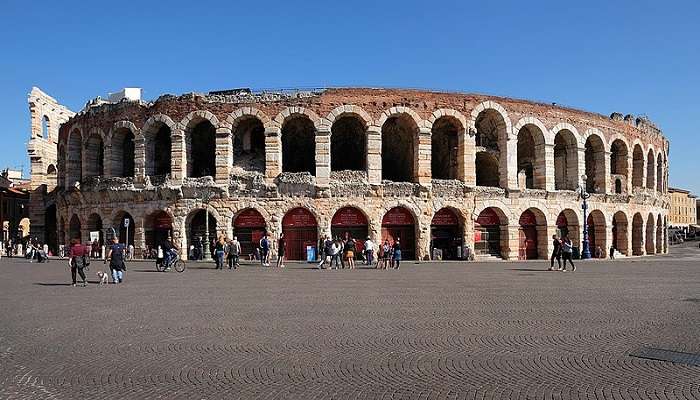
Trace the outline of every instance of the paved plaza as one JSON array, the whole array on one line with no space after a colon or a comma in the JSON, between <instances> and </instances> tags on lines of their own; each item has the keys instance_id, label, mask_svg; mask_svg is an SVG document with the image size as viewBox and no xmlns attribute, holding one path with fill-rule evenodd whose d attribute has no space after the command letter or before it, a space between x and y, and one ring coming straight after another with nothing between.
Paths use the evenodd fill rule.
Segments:
<instances>
[{"instance_id":1,"label":"paved plaza","mask_svg":"<svg viewBox=\"0 0 700 400\"><path fill-rule=\"evenodd\" d=\"M298 263L283 270L248 266L236 271L219 271L192 264L184 274L155 272L152 263L132 262L123 285L71 287L65 261L54 260L47 264L32 264L20 259L0 259L0 399L246 399L250 398L349 399L569 399L700 399L700 366L686 364L632 357L646 348L700 354L700 248L673 248L669 256L579 263L576 273L545 272L545 262L461 263L407 263L399 270L318 271ZM93 263L88 274L92 282L102 263Z\"/></svg>"}]
</instances>

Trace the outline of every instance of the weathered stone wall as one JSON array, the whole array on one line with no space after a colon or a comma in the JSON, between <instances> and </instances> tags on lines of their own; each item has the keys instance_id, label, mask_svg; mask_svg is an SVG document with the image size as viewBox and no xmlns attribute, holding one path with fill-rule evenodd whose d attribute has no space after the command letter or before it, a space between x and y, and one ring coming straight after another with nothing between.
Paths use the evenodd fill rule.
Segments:
<instances>
[{"instance_id":1,"label":"weathered stone wall","mask_svg":"<svg viewBox=\"0 0 700 400\"><path fill-rule=\"evenodd\" d=\"M202 206L198 190L202 185L221 194L209 203L222 231L230 232L233 217L245 207L256 207L265 218L272 234L280 232L283 213L297 205L309 209L317 218L321 235L327 233L334 211L345 205L353 205L367 214L371 236L378 238L384 213L395 205L409 208L416 222L416 247L419 258L428 256L430 240L430 221L439 208L450 207L463 222L464 240L473 245L473 224L480 212L489 206L499 209L502 216L503 255L507 258L518 257L518 218L527 209L537 210L540 256L544 258L560 212L569 208L581 225L583 217L575 191L555 189L555 139L559 134L570 138L567 145L566 187L576 187L586 170L586 140L592 136L601 147L595 154L595 182L599 192L590 199L590 208L603 214L606 228L596 227L598 234L605 232L605 250L611 246L613 214L621 210L626 217L627 241L632 241L632 217L640 212L646 225L648 220L665 221L667 213L668 140L647 119L609 117L577 110L519 100L491 96L380 89L331 89L299 95L203 95L163 96L153 103L125 102L88 107L61 127L59 146L68 150L68 134L79 135L85 144L90 134L102 135L106 160L112 159L112 137L118 129L130 129L135 137L135 176L127 183L108 180L100 186L83 184L78 191L66 185L59 206L59 216L66 224L75 213L84 227L89 215L96 212L109 227L118 211L127 210L136 220L136 247L143 247L144 217L156 210L166 210L174 219L179 244L186 249L187 216ZM331 172L331 134L334 121L348 114L358 119L365 130L367 154L365 178L342 183L342 173ZM393 117L402 117L413 139L413 182L382 181L382 127ZM315 175L282 173L283 155L281 141L282 128L290 119L307 117L315 129ZM263 124L265 137L265 170L232 175L234 137L240 121L255 117ZM212 184L188 177L186 144L193 126L206 119L216 128L215 160L216 172ZM500 188L476 187L477 119L488 112L498 136ZM434 124L444 117L458 128L456 180L440 181L431 179L431 140ZM171 129L171 174L160 184L146 174L146 134L158 121ZM542 188L523 188L518 181L518 134L524 128L533 133L535 165L533 181ZM615 177L626 179L623 194L614 194L615 185L611 175L611 144L618 139L626 146L626 173ZM657 170L646 166L648 153L661 162L660 186L653 175L647 188L647 175ZM89 159L84 148L78 159L67 150L59 158L76 162ZM633 164L633 147L643 148L644 164ZM636 188L631 179L636 168L644 177ZM105 161L105 176L110 177L109 163Z\"/></svg>"}]
</instances>

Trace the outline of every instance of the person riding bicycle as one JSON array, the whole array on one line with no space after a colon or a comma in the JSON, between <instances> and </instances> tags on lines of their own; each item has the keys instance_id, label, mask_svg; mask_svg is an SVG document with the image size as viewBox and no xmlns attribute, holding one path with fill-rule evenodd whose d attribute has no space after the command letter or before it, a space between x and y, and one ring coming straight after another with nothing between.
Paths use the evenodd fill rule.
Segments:
<instances>
[{"instance_id":1,"label":"person riding bicycle","mask_svg":"<svg viewBox=\"0 0 700 400\"><path fill-rule=\"evenodd\" d=\"M171 262L175 259L177 255L176 253L170 237L163 241L162 245L163 253L163 259L164 267L167 271L170 267Z\"/></svg>"}]
</instances>

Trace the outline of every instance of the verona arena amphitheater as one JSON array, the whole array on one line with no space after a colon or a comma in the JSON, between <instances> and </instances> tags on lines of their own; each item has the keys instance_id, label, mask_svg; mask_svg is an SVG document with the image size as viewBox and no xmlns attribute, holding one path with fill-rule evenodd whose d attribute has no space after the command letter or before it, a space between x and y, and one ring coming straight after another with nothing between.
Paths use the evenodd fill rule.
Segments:
<instances>
[{"instance_id":1,"label":"verona arena amphitheater","mask_svg":"<svg viewBox=\"0 0 700 400\"><path fill-rule=\"evenodd\" d=\"M137 256L170 235L183 254L204 233L208 214L210 236L237 235L243 242L243 252L250 252L263 231L276 238L284 231L290 259L305 259L307 246L315 246L323 235L401 239L405 257L424 260L436 255L443 259L459 259L466 244L483 258L523 259L548 258L552 234L568 234L578 248L581 244L584 217L580 197L581 186L590 194L587 217L591 253L605 256L612 245L626 256L667 253L668 175L669 142L648 118L614 113L610 117L566 107L487 95L395 89L349 88L258 92L242 89L199 94L163 95L153 102L123 100L111 103L96 99L75 115L36 87L29 96L32 125L29 153L32 160L32 229L40 232L53 248L76 237L88 242L91 232L100 232L100 241L112 229L135 246Z\"/></svg>"}]
</instances>

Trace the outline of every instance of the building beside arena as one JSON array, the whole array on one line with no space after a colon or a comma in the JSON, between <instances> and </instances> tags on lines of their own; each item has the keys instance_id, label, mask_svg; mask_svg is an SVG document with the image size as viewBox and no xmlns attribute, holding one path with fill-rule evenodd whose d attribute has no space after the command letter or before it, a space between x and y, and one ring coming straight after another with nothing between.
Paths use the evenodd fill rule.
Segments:
<instances>
[{"instance_id":1,"label":"building beside arena","mask_svg":"<svg viewBox=\"0 0 700 400\"><path fill-rule=\"evenodd\" d=\"M604 256L612 245L626 255L667 253L669 142L648 118L613 113L610 117L560 106L492 96L395 89L346 88L301 91L253 92L245 89L198 94L164 95L150 103L131 97L92 100L76 115L36 88L29 97L33 131L28 150L32 161L32 227L55 247L77 237L87 242L91 231L103 236L110 227L139 250L151 247L170 234L183 253L204 234L207 224L211 238L223 233L242 238L244 252L250 252L264 231L275 238L284 231L291 259L305 259L307 246L314 246L327 234L379 240L400 238L406 258L426 259L433 255L447 259L458 258L467 244L481 256L509 259L548 258L552 234L568 234L577 246L581 244L583 219L579 190L582 185L589 194L587 219L592 253L599 248Z\"/></svg>"}]
</instances>

